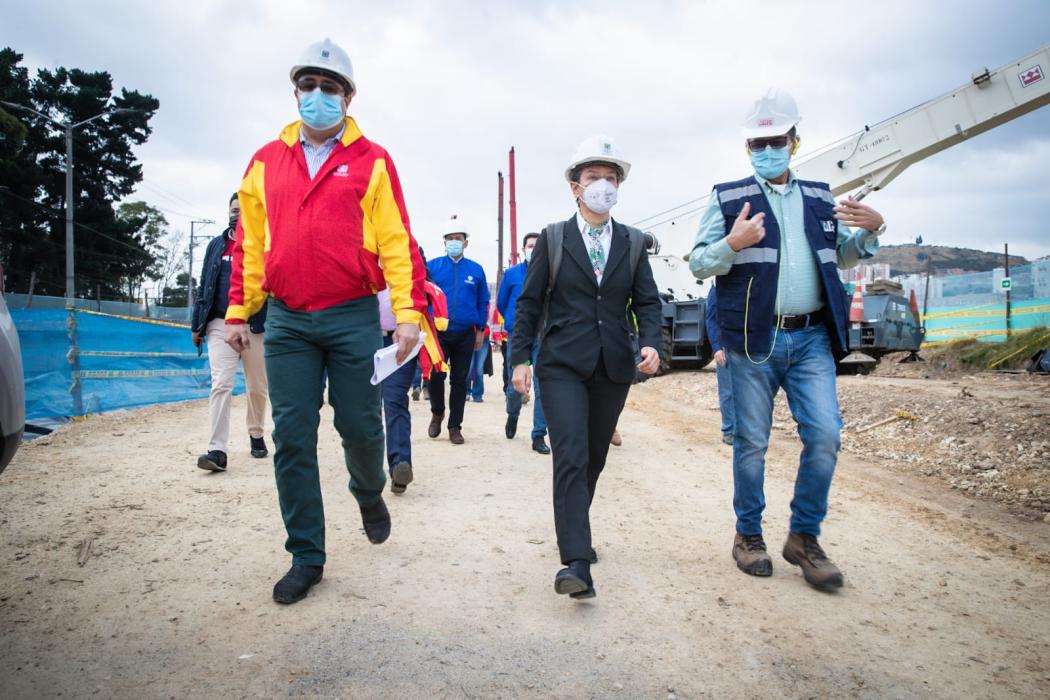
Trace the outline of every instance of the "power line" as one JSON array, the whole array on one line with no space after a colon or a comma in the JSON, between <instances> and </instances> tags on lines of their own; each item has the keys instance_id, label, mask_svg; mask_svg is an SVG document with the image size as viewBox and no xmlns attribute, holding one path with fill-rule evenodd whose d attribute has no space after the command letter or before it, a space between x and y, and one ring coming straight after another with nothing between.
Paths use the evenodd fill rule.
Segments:
<instances>
[{"instance_id":1,"label":"power line","mask_svg":"<svg viewBox=\"0 0 1050 700\"><path fill-rule=\"evenodd\" d=\"M679 205L639 220L631 224L632 226L637 227L647 221L667 214L676 210L695 203L708 200L711 195L709 193L700 197L683 203ZM654 226L659 224L653 224L649 226Z\"/></svg>"}]
</instances>

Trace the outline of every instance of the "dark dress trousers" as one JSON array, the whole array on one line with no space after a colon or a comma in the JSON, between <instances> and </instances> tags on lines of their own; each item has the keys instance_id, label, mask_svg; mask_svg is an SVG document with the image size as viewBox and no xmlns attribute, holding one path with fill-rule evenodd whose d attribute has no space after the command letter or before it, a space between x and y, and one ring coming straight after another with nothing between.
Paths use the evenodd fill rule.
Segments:
<instances>
[{"instance_id":1,"label":"dark dress trousers","mask_svg":"<svg viewBox=\"0 0 1050 700\"><path fill-rule=\"evenodd\" d=\"M515 324L510 351L512 365L531 360L531 339L544 332L535 368L549 428L553 458L553 504L558 542L562 563L588 558L591 548L589 510L599 475L605 465L609 444L635 374L634 328L628 312L630 308L638 323L639 347L660 347L661 305L647 255L643 252L632 280L630 266L627 227L613 220L612 240L600 287L593 271L575 215L565 223L563 239L564 252L549 302L548 318L542 319L550 271L547 232L539 236L515 310Z\"/></svg>"}]
</instances>

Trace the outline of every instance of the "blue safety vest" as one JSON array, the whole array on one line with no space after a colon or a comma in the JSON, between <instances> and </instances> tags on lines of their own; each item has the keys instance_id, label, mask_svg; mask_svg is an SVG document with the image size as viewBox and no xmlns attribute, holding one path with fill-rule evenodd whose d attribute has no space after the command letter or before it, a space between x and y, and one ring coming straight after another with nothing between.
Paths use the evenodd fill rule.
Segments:
<instances>
[{"instance_id":1,"label":"blue safety vest","mask_svg":"<svg viewBox=\"0 0 1050 700\"><path fill-rule=\"evenodd\" d=\"M779 268L780 230L768 200L755 176L716 185L715 189L728 235L745 202L750 202L750 218L760 212L765 212L763 240L736 253L733 265L727 273L717 277L718 299L718 318L722 345L740 352L745 351L745 315L747 351L752 357L769 352L776 323L775 312ZM804 230L817 263L823 285L825 305L818 313L823 315L833 347L845 352L848 344L849 301L838 275L837 254L837 224L833 209L836 203L828 185L824 183L798 180L804 203Z\"/></svg>"}]
</instances>

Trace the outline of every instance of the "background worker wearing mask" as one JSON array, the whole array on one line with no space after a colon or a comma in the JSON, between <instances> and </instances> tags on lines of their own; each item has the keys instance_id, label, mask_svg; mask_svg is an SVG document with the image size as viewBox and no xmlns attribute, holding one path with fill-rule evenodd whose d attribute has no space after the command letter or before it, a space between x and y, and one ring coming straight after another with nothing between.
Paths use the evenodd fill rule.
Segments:
<instances>
[{"instance_id":1,"label":"background worker wearing mask","mask_svg":"<svg viewBox=\"0 0 1050 700\"><path fill-rule=\"evenodd\" d=\"M515 316L515 306L520 295L530 261L540 234L533 232L525 235L523 246L523 262L509 268L504 273L497 296L497 307L504 320L504 329L508 337L508 344L514 332ZM507 439L512 439L516 436L517 425L522 406L523 394L514 389L510 379L512 368L510 362L505 362L504 373L507 378L506 397L507 422L504 429ZM550 454L550 450L545 441L547 426L540 399L538 378L534 377L532 386L535 392L535 398L533 406L532 449L541 454ZM532 363L536 363L539 350L539 337L535 336L532 341L530 356Z\"/></svg>"},{"instance_id":2,"label":"background worker wearing mask","mask_svg":"<svg viewBox=\"0 0 1050 700\"><path fill-rule=\"evenodd\" d=\"M795 101L786 91L770 89L750 110L741 129L755 174L734 182L718 184L700 224L689 266L698 278L717 276L717 314L721 340L731 373L734 398L733 474L736 533L732 552L739 568L750 575L771 576L773 567L762 534L764 468L775 394L783 387L803 444L791 507L790 532L783 550L784 559L801 568L806 581L820 590L841 588L844 579L818 542L840 444L841 420L835 387L836 353L845 353L848 341L848 302L837 268L847 268L874 254L885 225L880 213L850 198L837 205L826 183L798 180L788 167L799 142L796 127L800 119Z\"/></svg>"},{"instance_id":3,"label":"background worker wearing mask","mask_svg":"<svg viewBox=\"0 0 1050 700\"><path fill-rule=\"evenodd\" d=\"M641 232L614 221L608 214L631 167L607 136L596 136L583 140L564 173L578 210L568 221L548 225L537 242L515 310L511 349L514 388L523 395L531 389L534 340L541 336L536 368L551 436L553 457L553 503L560 558L565 567L555 576L554 591L579 599L596 595L588 565L597 558L592 546L589 511L608 452L610 441L637 369L653 375L659 367L660 303ZM634 329L628 318L632 311L637 319L640 350L636 350ZM551 285L552 260L558 261Z\"/></svg>"},{"instance_id":4,"label":"background worker wearing mask","mask_svg":"<svg viewBox=\"0 0 1050 700\"><path fill-rule=\"evenodd\" d=\"M446 224L444 235L446 255L431 259L427 266L432 280L444 293L448 302L449 318L448 329L438 335L446 360L450 367L447 373L433 373L429 383L432 418L427 434L432 438L440 436L446 408L444 387L446 374L450 375L448 432L450 441L455 445L463 444L462 424L467 391L467 379L474 352L484 345L490 295L484 272L479 264L464 257L464 250L469 245L467 228L461 219L454 215Z\"/></svg>"},{"instance_id":5,"label":"background worker wearing mask","mask_svg":"<svg viewBox=\"0 0 1050 700\"><path fill-rule=\"evenodd\" d=\"M252 457L263 458L269 454L263 435L268 391L264 354L264 327L266 316L266 303L248 322L252 341L244 352L238 353L225 343L225 323L232 270L233 251L240 208L236 192L229 199L229 227L210 241L205 253L200 282L196 295L191 324L193 344L199 348L206 337L211 380L209 407L211 433L207 453L198 457L197 466L202 469L219 472L226 471L231 399L238 364L243 361L247 404L246 419Z\"/></svg>"},{"instance_id":6,"label":"background worker wearing mask","mask_svg":"<svg viewBox=\"0 0 1050 700\"><path fill-rule=\"evenodd\" d=\"M279 500L287 533L286 548L292 555L292 569L274 586L273 597L279 603L296 603L321 579L325 562L325 526L317 459L317 437L323 373L327 371L330 400L350 476L349 489L358 503L366 536L374 545L384 542L391 532L390 516L382 497L385 482L380 387L371 385L374 352L383 345L376 292L388 286L396 325L391 338L401 362L416 345L427 304L424 288L425 268L410 228L400 184L389 152L366 139L347 111L356 90L351 62L343 49L327 39L309 46L289 72L302 121L293 122L252 157L239 191L242 214L235 251L225 340L240 353L252 344L245 322L270 296L265 353L274 423L274 466Z\"/></svg>"},{"instance_id":7,"label":"background worker wearing mask","mask_svg":"<svg viewBox=\"0 0 1050 700\"><path fill-rule=\"evenodd\" d=\"M711 285L707 298L705 324L708 336L714 355L718 396L721 416L722 441L726 444L733 445L733 403L732 378L727 362L725 350L721 347L719 328L717 318L717 294L715 285Z\"/></svg>"}]
</instances>

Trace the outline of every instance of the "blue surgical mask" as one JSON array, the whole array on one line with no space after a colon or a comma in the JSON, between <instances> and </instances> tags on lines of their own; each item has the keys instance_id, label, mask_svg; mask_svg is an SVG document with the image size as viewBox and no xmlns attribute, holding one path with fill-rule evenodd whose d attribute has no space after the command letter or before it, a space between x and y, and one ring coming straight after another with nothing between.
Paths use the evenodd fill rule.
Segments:
<instances>
[{"instance_id":1,"label":"blue surgical mask","mask_svg":"<svg viewBox=\"0 0 1050 700\"><path fill-rule=\"evenodd\" d=\"M445 242L445 248L448 255L452 257L458 257L462 256L464 248L464 242L459 240L450 240Z\"/></svg>"},{"instance_id":2,"label":"blue surgical mask","mask_svg":"<svg viewBox=\"0 0 1050 700\"><path fill-rule=\"evenodd\" d=\"M301 92L299 98L299 111L304 123L311 128L320 131L334 127L344 118L343 105L343 97L339 95L326 95L319 88L308 92Z\"/></svg>"},{"instance_id":3,"label":"blue surgical mask","mask_svg":"<svg viewBox=\"0 0 1050 700\"><path fill-rule=\"evenodd\" d=\"M767 148L751 153L751 161L756 173L763 178L767 180L773 179L781 175L787 170L791 155L788 147L777 149Z\"/></svg>"}]
</instances>

